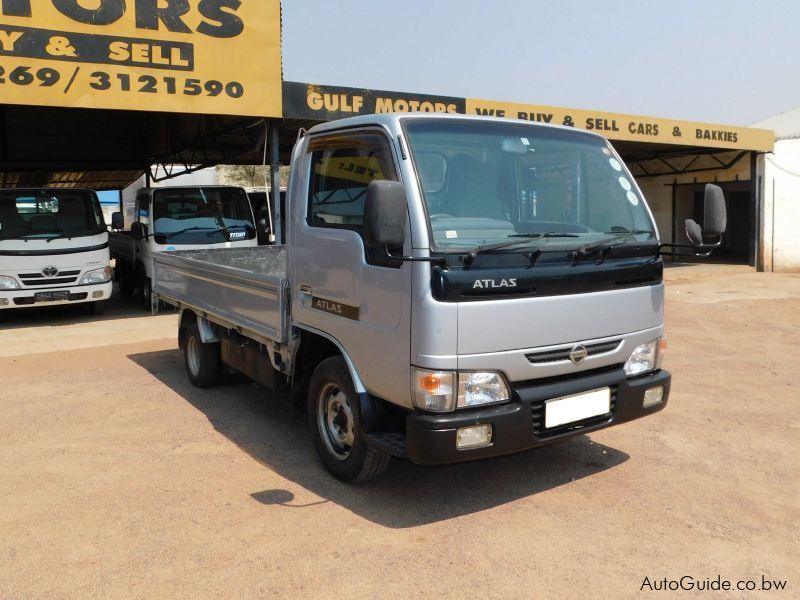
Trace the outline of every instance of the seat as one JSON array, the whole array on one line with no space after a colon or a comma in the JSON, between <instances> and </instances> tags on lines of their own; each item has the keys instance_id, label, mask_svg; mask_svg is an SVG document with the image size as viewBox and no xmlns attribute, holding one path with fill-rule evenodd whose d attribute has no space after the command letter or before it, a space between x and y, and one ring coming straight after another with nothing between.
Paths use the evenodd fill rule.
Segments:
<instances>
[{"instance_id":1,"label":"seat","mask_svg":"<svg viewBox=\"0 0 800 600\"><path fill-rule=\"evenodd\" d=\"M38 215L34 215L30 220L30 225L32 233L52 233L57 230L55 217L53 215L45 214Z\"/></svg>"},{"instance_id":2,"label":"seat","mask_svg":"<svg viewBox=\"0 0 800 600\"><path fill-rule=\"evenodd\" d=\"M0 238L10 236L23 234L27 228L25 221L18 212L15 205L10 201L0 201Z\"/></svg>"},{"instance_id":3,"label":"seat","mask_svg":"<svg viewBox=\"0 0 800 600\"><path fill-rule=\"evenodd\" d=\"M491 166L484 162L478 161L468 154L459 154L451 159L448 170L448 192L442 203L442 212L458 217L479 217L500 220L508 220L501 201L497 193L496 182Z\"/></svg>"},{"instance_id":4,"label":"seat","mask_svg":"<svg viewBox=\"0 0 800 600\"><path fill-rule=\"evenodd\" d=\"M60 199L56 219L56 224L59 229L65 232L81 230L87 228L84 204L80 199L76 198L65 197Z\"/></svg>"}]
</instances>

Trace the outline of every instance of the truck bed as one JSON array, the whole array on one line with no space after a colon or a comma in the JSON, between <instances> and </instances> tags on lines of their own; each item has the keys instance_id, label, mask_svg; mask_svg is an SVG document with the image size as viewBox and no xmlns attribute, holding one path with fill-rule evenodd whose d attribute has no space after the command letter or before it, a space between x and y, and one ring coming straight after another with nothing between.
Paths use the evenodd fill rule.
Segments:
<instances>
[{"instance_id":1,"label":"truck bed","mask_svg":"<svg viewBox=\"0 0 800 600\"><path fill-rule=\"evenodd\" d=\"M153 290L163 300L171 304L192 309L197 313L222 326L239 331L247 336L264 342L275 341L283 344L286 340L286 249L282 246L208 249L158 253L154 256Z\"/></svg>"}]
</instances>

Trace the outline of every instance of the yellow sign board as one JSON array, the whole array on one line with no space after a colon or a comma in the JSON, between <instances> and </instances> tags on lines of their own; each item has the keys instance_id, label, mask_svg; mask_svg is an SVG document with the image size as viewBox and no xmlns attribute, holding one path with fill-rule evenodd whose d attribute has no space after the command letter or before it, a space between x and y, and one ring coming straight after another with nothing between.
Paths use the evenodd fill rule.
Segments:
<instances>
[{"instance_id":1,"label":"yellow sign board","mask_svg":"<svg viewBox=\"0 0 800 600\"><path fill-rule=\"evenodd\" d=\"M315 167L315 174L319 176L332 177L358 183L367 184L374 180L383 178L382 170L376 157L366 157L354 156L352 157L336 157L324 158L318 161Z\"/></svg>"},{"instance_id":2,"label":"yellow sign board","mask_svg":"<svg viewBox=\"0 0 800 600\"><path fill-rule=\"evenodd\" d=\"M660 143L730 149L744 149L768 152L774 149L774 132L767 130L707 124L678 120L635 116L597 111L592 111L473 99L467 98L466 103L466 113L470 115L481 115L502 117L569 126L596 132L612 140Z\"/></svg>"},{"instance_id":3,"label":"yellow sign board","mask_svg":"<svg viewBox=\"0 0 800 600\"><path fill-rule=\"evenodd\" d=\"M0 103L30 105L274 117L282 116L281 77L280 0L1 0L0 5Z\"/></svg>"}]
</instances>

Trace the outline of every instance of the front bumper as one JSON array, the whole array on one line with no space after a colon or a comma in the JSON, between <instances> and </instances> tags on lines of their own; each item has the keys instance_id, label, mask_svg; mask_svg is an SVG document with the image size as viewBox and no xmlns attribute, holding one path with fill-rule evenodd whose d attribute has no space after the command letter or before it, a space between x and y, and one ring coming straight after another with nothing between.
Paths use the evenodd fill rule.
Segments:
<instances>
[{"instance_id":1,"label":"front bumper","mask_svg":"<svg viewBox=\"0 0 800 600\"><path fill-rule=\"evenodd\" d=\"M558 381L541 383L529 382L514 389L514 400L508 404L446 414L412 413L406 418L406 453L411 462L427 465L455 463L509 454L544 445L573 436L594 431L636 419L662 410L667 403L672 375L662 370L636 378L627 378L620 367L611 371ZM548 430L544 429L544 401L604 387L611 387L612 404L610 413ZM456 432L460 427L491 423L493 430L491 445L480 448L459 450L456 446ZM659 385L665 387L661 404L648 408L642 408L645 390Z\"/></svg>"},{"instance_id":2,"label":"front bumper","mask_svg":"<svg viewBox=\"0 0 800 600\"><path fill-rule=\"evenodd\" d=\"M103 284L61 287L49 289L24 289L8 291L0 291L0 310L30 307L64 305L88 302L95 302L107 300L111 297L113 284L111 281ZM37 300L36 294L43 292L68 292L67 299L61 300Z\"/></svg>"}]
</instances>

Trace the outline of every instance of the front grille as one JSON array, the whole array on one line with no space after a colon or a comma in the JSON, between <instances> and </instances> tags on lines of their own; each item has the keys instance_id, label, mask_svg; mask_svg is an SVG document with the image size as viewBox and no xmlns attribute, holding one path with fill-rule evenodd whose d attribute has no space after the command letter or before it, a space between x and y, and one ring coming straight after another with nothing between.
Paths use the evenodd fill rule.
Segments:
<instances>
[{"instance_id":1,"label":"front grille","mask_svg":"<svg viewBox=\"0 0 800 600\"><path fill-rule=\"evenodd\" d=\"M72 271L62 271L55 277L47 278L41 273L37 273L17 274L24 287L35 287L59 285L68 285L76 282L81 270L74 270Z\"/></svg>"},{"instance_id":2,"label":"front grille","mask_svg":"<svg viewBox=\"0 0 800 600\"><path fill-rule=\"evenodd\" d=\"M544 439L571 431L606 422L612 418L615 408L617 396L617 386L611 386L610 391L610 411L603 415L596 416L580 421L566 424L548 429L545 428L545 400L540 400L534 401L531 405L531 410L534 433L537 438Z\"/></svg>"},{"instance_id":3,"label":"front grille","mask_svg":"<svg viewBox=\"0 0 800 600\"><path fill-rule=\"evenodd\" d=\"M570 360L569 356L574 346L572 346L551 350L526 354L528 361L533 364L545 364ZM587 358L594 356L611 352L617 350L622 342L622 340L614 340L610 341L602 342L591 344L584 344L587 352Z\"/></svg>"}]
</instances>

